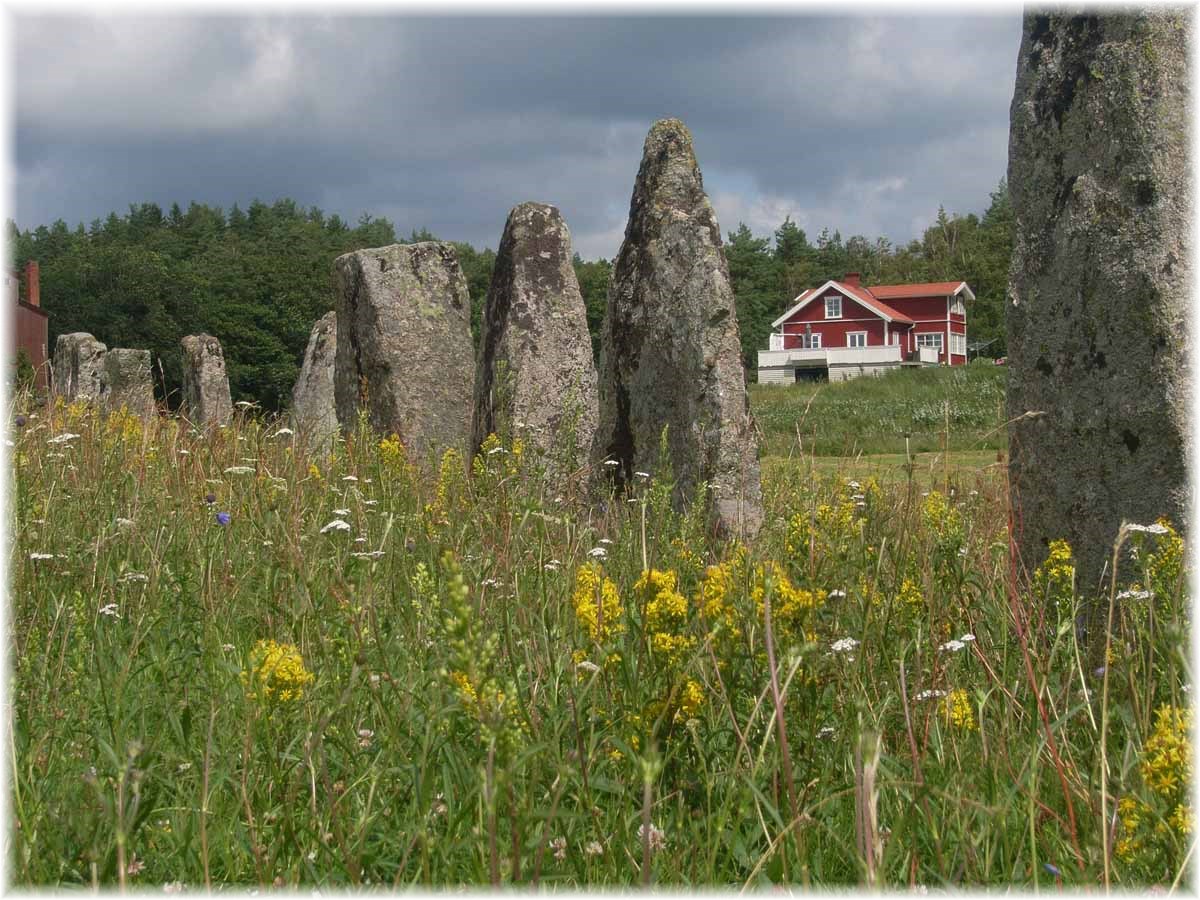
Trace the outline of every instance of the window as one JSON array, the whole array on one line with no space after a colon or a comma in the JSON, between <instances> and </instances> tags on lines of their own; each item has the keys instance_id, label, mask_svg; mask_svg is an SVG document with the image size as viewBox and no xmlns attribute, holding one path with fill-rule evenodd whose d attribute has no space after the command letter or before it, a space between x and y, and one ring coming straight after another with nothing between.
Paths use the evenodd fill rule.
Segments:
<instances>
[{"instance_id":1,"label":"window","mask_svg":"<svg viewBox=\"0 0 1200 900\"><path fill-rule=\"evenodd\" d=\"M813 349L822 349L822 334L813 334L807 337L808 344L808 348Z\"/></svg>"},{"instance_id":2,"label":"window","mask_svg":"<svg viewBox=\"0 0 1200 900\"><path fill-rule=\"evenodd\" d=\"M934 347L941 353L943 346L943 341L944 335L940 332L933 333L920 333L916 335L917 348L928 347Z\"/></svg>"},{"instance_id":3,"label":"window","mask_svg":"<svg viewBox=\"0 0 1200 900\"><path fill-rule=\"evenodd\" d=\"M958 355L966 356L966 339L964 334L954 333L952 332L950 336L950 353Z\"/></svg>"},{"instance_id":4,"label":"window","mask_svg":"<svg viewBox=\"0 0 1200 900\"><path fill-rule=\"evenodd\" d=\"M867 347L867 332L863 331L861 332L851 332L847 334L847 347L853 348L858 347Z\"/></svg>"},{"instance_id":5,"label":"window","mask_svg":"<svg viewBox=\"0 0 1200 900\"><path fill-rule=\"evenodd\" d=\"M950 309L951 313L964 316L966 311L964 303L961 297L956 297L953 302Z\"/></svg>"},{"instance_id":6,"label":"window","mask_svg":"<svg viewBox=\"0 0 1200 900\"><path fill-rule=\"evenodd\" d=\"M842 318L842 297L839 295L832 295L825 298L825 316L827 319Z\"/></svg>"}]
</instances>

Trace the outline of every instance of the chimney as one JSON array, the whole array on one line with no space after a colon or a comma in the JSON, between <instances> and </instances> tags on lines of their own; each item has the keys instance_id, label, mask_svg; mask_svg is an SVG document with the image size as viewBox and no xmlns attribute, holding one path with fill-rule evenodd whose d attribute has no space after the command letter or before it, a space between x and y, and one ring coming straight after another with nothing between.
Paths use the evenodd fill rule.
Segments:
<instances>
[{"instance_id":1,"label":"chimney","mask_svg":"<svg viewBox=\"0 0 1200 900\"><path fill-rule=\"evenodd\" d=\"M854 272L846 273L843 278L843 283L853 288L858 288L860 285L860 273Z\"/></svg>"},{"instance_id":2,"label":"chimney","mask_svg":"<svg viewBox=\"0 0 1200 900\"><path fill-rule=\"evenodd\" d=\"M40 307L40 290L39 267L38 262L30 260L27 264L25 269L26 283L26 299L31 306Z\"/></svg>"}]
</instances>

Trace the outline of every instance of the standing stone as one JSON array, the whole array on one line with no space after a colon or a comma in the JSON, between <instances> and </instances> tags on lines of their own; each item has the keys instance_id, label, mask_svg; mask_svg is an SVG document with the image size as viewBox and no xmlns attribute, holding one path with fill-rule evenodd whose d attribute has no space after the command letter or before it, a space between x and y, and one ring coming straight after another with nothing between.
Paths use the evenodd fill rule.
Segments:
<instances>
[{"instance_id":1,"label":"standing stone","mask_svg":"<svg viewBox=\"0 0 1200 900\"><path fill-rule=\"evenodd\" d=\"M596 376L584 303L574 269L570 233L557 207L529 201L512 209L499 246L485 308L483 333L476 372L472 447L476 452L490 432L502 433L520 422L519 435L534 449L552 456L552 469L564 474L553 461L561 461L568 467L587 460L594 436L597 414Z\"/></svg>"},{"instance_id":2,"label":"standing stone","mask_svg":"<svg viewBox=\"0 0 1200 900\"><path fill-rule=\"evenodd\" d=\"M232 418L232 406L229 386L221 344L216 338L206 334L187 336L182 339L183 355L183 415L197 428L221 427L229 424Z\"/></svg>"},{"instance_id":3,"label":"standing stone","mask_svg":"<svg viewBox=\"0 0 1200 900\"><path fill-rule=\"evenodd\" d=\"M94 401L100 398L102 375L107 348L105 344L96 340L90 333L77 332L58 336L54 351L52 393L63 397L67 402L82 401Z\"/></svg>"},{"instance_id":4,"label":"standing stone","mask_svg":"<svg viewBox=\"0 0 1200 900\"><path fill-rule=\"evenodd\" d=\"M676 503L691 498L700 482L707 482L713 497L715 522L723 532L750 536L758 530L762 517L758 443L749 408L733 294L716 216L704 190L689 131L678 119L658 121L647 135L624 240L614 268L603 329L596 455L616 460L617 483L629 482L635 471L654 471L662 430L666 426L670 456L677 483Z\"/></svg>"},{"instance_id":5,"label":"standing stone","mask_svg":"<svg viewBox=\"0 0 1200 900\"><path fill-rule=\"evenodd\" d=\"M100 399L104 406L112 411L125 407L130 413L143 418L151 418L157 414L153 389L150 350L115 348L104 354L101 382Z\"/></svg>"},{"instance_id":6,"label":"standing stone","mask_svg":"<svg viewBox=\"0 0 1200 900\"><path fill-rule=\"evenodd\" d=\"M291 419L299 437L314 447L327 445L338 429L334 391L334 372L337 342L337 311L331 311L318 320L312 330L299 376L292 393Z\"/></svg>"},{"instance_id":7,"label":"standing stone","mask_svg":"<svg viewBox=\"0 0 1200 900\"><path fill-rule=\"evenodd\" d=\"M1122 519L1146 524L1163 515L1181 526L1187 507L1188 408L1191 391L1186 353L1191 271L1189 232L1192 217L1188 61L1191 11L1164 7L1087 15L1045 11L1026 13L1011 115L1008 180L1016 226L1007 312L1010 372L1007 402L1010 425L1010 486L1018 564L1030 573L1045 559L1051 539L1068 539L1076 555L1079 591L1095 597Z\"/></svg>"},{"instance_id":8,"label":"standing stone","mask_svg":"<svg viewBox=\"0 0 1200 900\"><path fill-rule=\"evenodd\" d=\"M452 447L468 451L475 360L471 332L468 288L451 243L423 242L350 252L335 259L337 342L334 389L338 420L344 430L353 428L362 407L372 428L382 434L396 433L416 460Z\"/></svg>"}]
</instances>

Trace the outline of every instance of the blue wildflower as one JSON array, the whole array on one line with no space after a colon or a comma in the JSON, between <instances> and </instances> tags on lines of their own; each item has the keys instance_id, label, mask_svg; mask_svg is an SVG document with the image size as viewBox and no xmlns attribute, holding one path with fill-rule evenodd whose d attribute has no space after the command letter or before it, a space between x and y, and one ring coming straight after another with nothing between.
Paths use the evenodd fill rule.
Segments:
<instances>
[{"instance_id":1,"label":"blue wildflower","mask_svg":"<svg viewBox=\"0 0 1200 900\"><path fill-rule=\"evenodd\" d=\"M216 515L216 521L223 526L228 526L231 521L231 515L227 512L218 512Z\"/></svg>"},{"instance_id":2,"label":"blue wildflower","mask_svg":"<svg viewBox=\"0 0 1200 900\"><path fill-rule=\"evenodd\" d=\"M216 495L210 492L205 496L205 502L210 505L214 504L216 500Z\"/></svg>"},{"instance_id":3,"label":"blue wildflower","mask_svg":"<svg viewBox=\"0 0 1200 900\"><path fill-rule=\"evenodd\" d=\"M1045 870L1050 874L1056 877L1061 877L1062 873L1057 867L1052 864L1047 862L1044 865Z\"/></svg>"}]
</instances>

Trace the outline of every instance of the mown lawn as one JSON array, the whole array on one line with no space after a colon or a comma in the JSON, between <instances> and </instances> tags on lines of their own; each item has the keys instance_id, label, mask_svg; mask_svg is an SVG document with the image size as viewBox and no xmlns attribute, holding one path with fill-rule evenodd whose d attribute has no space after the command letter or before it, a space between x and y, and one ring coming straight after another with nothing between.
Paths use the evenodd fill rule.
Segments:
<instances>
[{"instance_id":1,"label":"mown lawn","mask_svg":"<svg viewBox=\"0 0 1200 900\"><path fill-rule=\"evenodd\" d=\"M212 437L85 408L19 408L24 424L10 426L11 883L140 888L507 885L622 888L643 885L793 886L1170 886L1180 878L1191 841L1189 618L1182 540L1164 525L1128 534L1138 561L1116 579L1121 598L1107 633L1108 603L1074 582L1070 548L1025 563L1031 580L1014 580L1008 553L1006 492L989 445L937 462L920 450L910 474L882 424L852 440L829 423L839 408L817 397L811 442L774 450L764 463L765 527L746 545L713 536L700 509L672 510L670 466L662 464L626 496L589 496L584 479L550 483L519 439L493 443L473 462L451 454L423 470L395 442L362 429L314 459L280 423L247 417ZM796 397L755 393L755 413L777 438ZM811 452L823 442L889 456L835 462ZM983 389L968 419L982 433L991 402Z\"/></svg>"}]
</instances>

